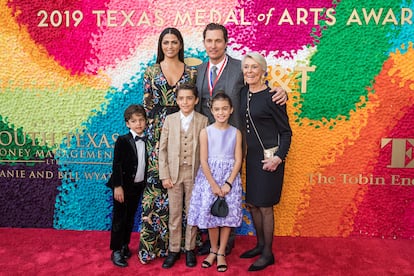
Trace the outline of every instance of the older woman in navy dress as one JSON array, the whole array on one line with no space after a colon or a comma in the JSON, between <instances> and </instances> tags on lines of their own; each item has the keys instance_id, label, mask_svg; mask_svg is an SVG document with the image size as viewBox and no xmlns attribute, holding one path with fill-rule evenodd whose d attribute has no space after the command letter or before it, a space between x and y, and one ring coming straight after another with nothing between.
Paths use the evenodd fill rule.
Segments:
<instances>
[{"instance_id":1,"label":"older woman in navy dress","mask_svg":"<svg viewBox=\"0 0 414 276\"><path fill-rule=\"evenodd\" d=\"M290 146L292 134L285 105L275 105L271 98L274 93L270 93L270 88L265 84L264 77L267 68L266 59L255 51L246 55L242 61L242 70L247 86L241 90L241 107L245 131L247 147L246 166L246 203L250 210L256 231L257 244L254 248L243 253L240 258L251 258L262 255L249 267L249 271L261 270L274 263L272 248L274 225L274 217L273 206L279 203L282 189L285 163L284 162ZM264 158L264 149L274 148L278 147L272 156Z\"/></svg>"}]
</instances>

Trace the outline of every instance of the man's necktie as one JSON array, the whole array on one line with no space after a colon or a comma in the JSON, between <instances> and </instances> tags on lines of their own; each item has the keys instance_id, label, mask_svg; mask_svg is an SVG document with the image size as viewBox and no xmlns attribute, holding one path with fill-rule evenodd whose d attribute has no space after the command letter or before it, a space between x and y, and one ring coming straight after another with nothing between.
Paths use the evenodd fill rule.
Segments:
<instances>
[{"instance_id":1,"label":"man's necktie","mask_svg":"<svg viewBox=\"0 0 414 276\"><path fill-rule=\"evenodd\" d=\"M213 65L211 68L211 73L212 71L211 78L212 83L214 83L215 79L216 81L217 75L217 67Z\"/></svg>"}]
</instances>

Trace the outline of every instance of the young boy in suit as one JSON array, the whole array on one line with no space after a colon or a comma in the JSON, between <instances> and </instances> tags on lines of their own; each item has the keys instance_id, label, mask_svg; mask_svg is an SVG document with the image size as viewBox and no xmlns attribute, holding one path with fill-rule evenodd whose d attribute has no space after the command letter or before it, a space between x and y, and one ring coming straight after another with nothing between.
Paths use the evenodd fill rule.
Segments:
<instances>
[{"instance_id":1,"label":"young boy in suit","mask_svg":"<svg viewBox=\"0 0 414 276\"><path fill-rule=\"evenodd\" d=\"M164 123L161 133L159 149L159 174L163 187L168 189L169 207L169 249L168 256L161 267L166 268L171 268L180 257L182 234L182 220L183 206L187 214L195 177L200 164L199 141L199 135L201 130L207 126L208 120L206 116L202 115L194 110L198 100L197 88L193 84L183 83L177 89L176 100L179 107L180 111L167 116ZM185 231L186 266L193 267L197 264L194 252L197 230L197 228L187 224Z\"/></svg>"},{"instance_id":2,"label":"young boy in suit","mask_svg":"<svg viewBox=\"0 0 414 276\"><path fill-rule=\"evenodd\" d=\"M113 213L110 246L111 251L112 249L111 259L114 265L121 267L128 266L127 259L131 257L131 253L128 246L130 241L136 210L146 182L146 171L147 161L144 133L147 119L145 109L140 105L132 104L124 111L124 117L126 125L130 130L127 134L119 136L115 143L112 173L107 186L113 189Z\"/></svg>"}]
</instances>

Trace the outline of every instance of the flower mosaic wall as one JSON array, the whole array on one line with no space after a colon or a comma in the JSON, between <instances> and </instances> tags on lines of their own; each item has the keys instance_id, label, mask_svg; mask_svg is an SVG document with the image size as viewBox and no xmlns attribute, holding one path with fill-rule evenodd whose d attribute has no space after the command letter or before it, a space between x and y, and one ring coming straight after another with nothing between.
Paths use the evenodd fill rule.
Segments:
<instances>
[{"instance_id":1,"label":"flower mosaic wall","mask_svg":"<svg viewBox=\"0 0 414 276\"><path fill-rule=\"evenodd\" d=\"M282 86L289 94L288 109L293 135L292 145L289 153L281 204L275 207L276 221L275 234L288 236L414 238L414 96L413 1L362 1L291 0L187 1L160 0L156 1L47 1L0 0L0 195L0 227L52 227L57 229L106 230L110 228L112 206L111 191L104 185L110 176L113 146L118 135L127 132L122 115L125 108L132 103L142 103L143 93L142 77L146 66L155 62L158 36L165 27L176 26L185 38L185 57L207 61L202 42L202 32L205 25L213 20L223 23L229 30L228 54L239 59L248 51L259 51L266 56L269 67L268 84ZM249 214L244 210L245 217L238 233L254 234ZM138 214L135 230L139 230Z\"/></svg>"}]
</instances>

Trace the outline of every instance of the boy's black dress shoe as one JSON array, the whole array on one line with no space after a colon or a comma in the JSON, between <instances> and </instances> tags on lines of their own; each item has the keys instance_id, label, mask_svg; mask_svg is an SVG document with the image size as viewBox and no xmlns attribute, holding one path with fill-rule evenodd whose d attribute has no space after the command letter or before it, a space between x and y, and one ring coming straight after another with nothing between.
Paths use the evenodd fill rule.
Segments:
<instances>
[{"instance_id":1,"label":"boy's black dress shoe","mask_svg":"<svg viewBox=\"0 0 414 276\"><path fill-rule=\"evenodd\" d=\"M275 261L274 258L273 253L263 264L259 265L252 264L249 268L248 271L259 271L265 269L267 266L272 265L276 262ZM260 258L259 259L260 261Z\"/></svg>"},{"instance_id":2,"label":"boy's black dress shoe","mask_svg":"<svg viewBox=\"0 0 414 276\"><path fill-rule=\"evenodd\" d=\"M129 265L128 264L124 258L120 250L115 250L117 251L113 251L111 255L111 259L114 265L121 267L125 267Z\"/></svg>"},{"instance_id":3,"label":"boy's black dress shoe","mask_svg":"<svg viewBox=\"0 0 414 276\"><path fill-rule=\"evenodd\" d=\"M125 259L129 259L131 256L132 255L130 250L128 246L129 245L124 245L123 247L122 245L121 251L122 255Z\"/></svg>"},{"instance_id":4,"label":"boy's black dress shoe","mask_svg":"<svg viewBox=\"0 0 414 276\"><path fill-rule=\"evenodd\" d=\"M186 251L186 266L189 267L195 267L197 263L197 261L194 253L191 249L190 251Z\"/></svg>"},{"instance_id":5,"label":"boy's black dress shoe","mask_svg":"<svg viewBox=\"0 0 414 276\"><path fill-rule=\"evenodd\" d=\"M164 262L162 266L164 268L171 268L180 257L180 252L173 252L169 251L168 254L168 255Z\"/></svg>"}]
</instances>

